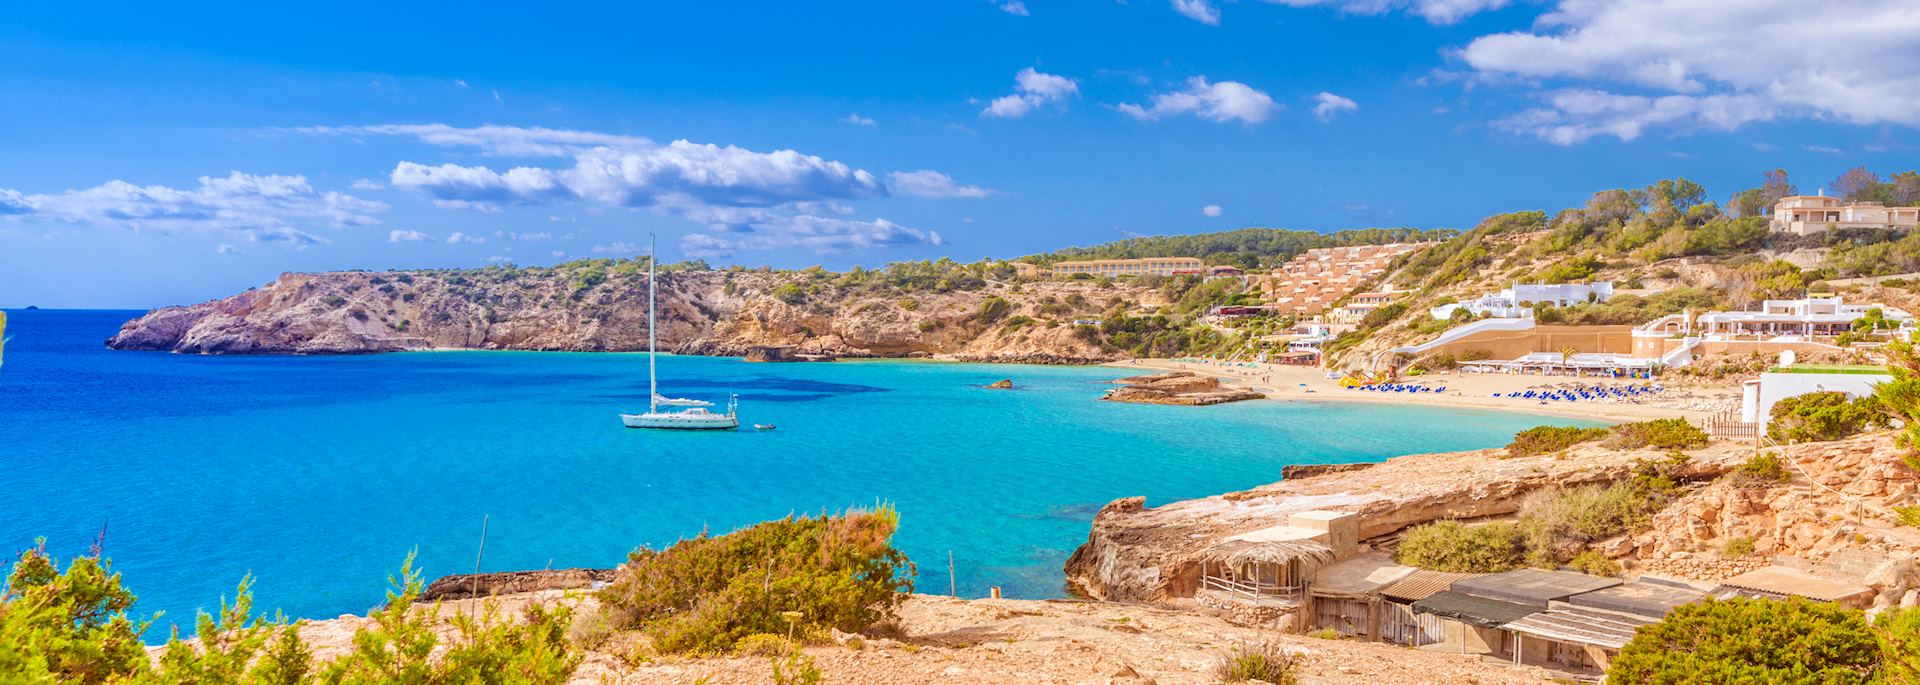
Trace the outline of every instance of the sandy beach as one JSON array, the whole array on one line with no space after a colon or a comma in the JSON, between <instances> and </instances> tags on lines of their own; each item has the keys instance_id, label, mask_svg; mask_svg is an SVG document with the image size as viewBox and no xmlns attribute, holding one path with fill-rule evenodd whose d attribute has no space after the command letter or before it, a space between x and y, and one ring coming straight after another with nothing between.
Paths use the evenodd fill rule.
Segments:
<instances>
[{"instance_id":1,"label":"sandy beach","mask_svg":"<svg viewBox=\"0 0 1920 685\"><path fill-rule=\"evenodd\" d=\"M1266 364L1224 366L1210 363L1180 362L1168 359L1143 359L1114 362L1107 366L1146 371L1188 371L1222 379L1225 383L1257 390L1278 401L1327 401L1424 404L1623 422L1676 417L1698 419L1738 406L1738 386L1674 386L1658 398L1637 403L1575 402L1545 402L1504 398L1507 393L1558 386L1630 384L1626 381L1586 378L1468 374L1453 372L1431 373L1405 380L1431 386L1446 386L1444 394L1368 392L1343 388L1321 368Z\"/></svg>"}]
</instances>

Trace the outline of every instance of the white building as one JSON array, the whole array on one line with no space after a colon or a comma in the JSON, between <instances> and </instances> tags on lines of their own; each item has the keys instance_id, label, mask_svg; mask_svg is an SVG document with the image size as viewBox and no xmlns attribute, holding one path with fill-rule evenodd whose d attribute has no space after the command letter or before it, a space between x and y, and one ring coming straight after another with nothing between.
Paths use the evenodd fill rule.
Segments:
<instances>
[{"instance_id":1,"label":"white building","mask_svg":"<svg viewBox=\"0 0 1920 685\"><path fill-rule=\"evenodd\" d=\"M1838 229L1911 229L1920 224L1920 207L1887 207L1877 202L1858 202L1844 205L1839 198L1825 196L1823 191L1817 196L1787 196L1776 202L1771 217L1771 230L1799 235L1816 234Z\"/></svg>"},{"instance_id":2,"label":"white building","mask_svg":"<svg viewBox=\"0 0 1920 685\"><path fill-rule=\"evenodd\" d=\"M1884 319L1897 323L1901 332L1910 329L1914 317L1906 311L1879 304L1847 304L1837 297L1812 297L1794 300L1765 300L1757 311L1716 311L1697 314L1689 327L1686 314L1670 315L1644 324L1635 331L1635 337L1652 336L1697 335L1710 342L1728 340L1757 339L1784 342L1799 342L1838 336L1851 330L1854 322L1864 317L1873 309L1879 309Z\"/></svg>"},{"instance_id":3,"label":"white building","mask_svg":"<svg viewBox=\"0 0 1920 685\"><path fill-rule=\"evenodd\" d=\"M1770 420L1774 405L1787 398L1818 392L1841 392L1852 398L1872 395L1876 385L1893 380L1891 374L1883 367L1804 365L1792 365L1790 355L1785 355L1782 360L1785 365L1772 368L1757 379L1744 381L1741 409L1741 421L1756 424L1763 434Z\"/></svg>"},{"instance_id":4,"label":"white building","mask_svg":"<svg viewBox=\"0 0 1920 685\"><path fill-rule=\"evenodd\" d=\"M1524 318L1533 316L1533 306L1538 303L1548 303L1556 307L1589 302L1603 302L1611 298L1614 290L1611 282L1551 284L1518 284L1498 292L1481 296L1475 300L1439 306L1429 310L1436 319L1446 320L1451 318L1456 310L1464 309L1478 318L1485 316L1504 318Z\"/></svg>"}]
</instances>

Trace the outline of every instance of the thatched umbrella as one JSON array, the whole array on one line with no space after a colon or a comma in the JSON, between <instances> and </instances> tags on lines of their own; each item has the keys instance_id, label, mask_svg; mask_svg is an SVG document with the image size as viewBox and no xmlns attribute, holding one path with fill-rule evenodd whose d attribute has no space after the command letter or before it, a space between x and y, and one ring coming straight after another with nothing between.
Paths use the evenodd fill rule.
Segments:
<instances>
[{"instance_id":1,"label":"thatched umbrella","mask_svg":"<svg viewBox=\"0 0 1920 685\"><path fill-rule=\"evenodd\" d=\"M1248 563L1266 563L1284 566L1291 562L1299 561L1299 571L1304 575L1310 575L1334 560L1334 551L1325 544L1310 540L1272 541L1230 540L1208 548L1205 553L1206 560L1221 563L1230 568L1237 568Z\"/></svg>"}]
</instances>

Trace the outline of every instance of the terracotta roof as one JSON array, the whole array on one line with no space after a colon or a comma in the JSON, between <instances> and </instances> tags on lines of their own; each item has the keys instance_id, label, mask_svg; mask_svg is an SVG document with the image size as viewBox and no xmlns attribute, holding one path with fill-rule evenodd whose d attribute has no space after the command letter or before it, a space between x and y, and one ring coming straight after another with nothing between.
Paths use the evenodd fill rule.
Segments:
<instances>
[{"instance_id":1,"label":"terracotta roof","mask_svg":"<svg viewBox=\"0 0 1920 685\"><path fill-rule=\"evenodd\" d=\"M1441 572L1421 569L1417 570L1400 580L1380 589L1381 596L1407 601L1417 601L1446 590L1456 581L1478 577L1483 574Z\"/></svg>"}]
</instances>

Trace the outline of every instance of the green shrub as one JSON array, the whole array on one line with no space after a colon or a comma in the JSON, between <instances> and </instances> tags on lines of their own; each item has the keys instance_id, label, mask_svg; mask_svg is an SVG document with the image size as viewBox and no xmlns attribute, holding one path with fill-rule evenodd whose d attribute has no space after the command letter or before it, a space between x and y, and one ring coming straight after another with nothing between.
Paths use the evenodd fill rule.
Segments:
<instances>
[{"instance_id":1,"label":"green shrub","mask_svg":"<svg viewBox=\"0 0 1920 685\"><path fill-rule=\"evenodd\" d=\"M734 647L734 653L744 656L765 657L777 657L786 655L799 648L792 641L781 635L766 633L760 633L746 636L737 641Z\"/></svg>"},{"instance_id":2,"label":"green shrub","mask_svg":"<svg viewBox=\"0 0 1920 685\"><path fill-rule=\"evenodd\" d=\"M1497 522L1471 526L1452 520L1444 520L1411 528L1405 534L1395 552L1395 560L1401 564L1437 571L1467 573L1494 573L1510 570L1521 565L1525 551L1521 531L1513 523Z\"/></svg>"},{"instance_id":3,"label":"green shrub","mask_svg":"<svg viewBox=\"0 0 1920 685\"><path fill-rule=\"evenodd\" d=\"M1874 621L1873 628L1881 646L1882 660L1880 676L1881 682L1891 685L1911 685L1920 682L1920 608L1907 607L1903 608L1891 608L1881 613Z\"/></svg>"},{"instance_id":4,"label":"green shrub","mask_svg":"<svg viewBox=\"0 0 1920 685\"><path fill-rule=\"evenodd\" d=\"M1791 476L1782 458L1772 452L1766 452L1756 455L1734 469L1731 475L1735 484L1742 487L1763 487L1788 482Z\"/></svg>"},{"instance_id":5,"label":"green shrub","mask_svg":"<svg viewBox=\"0 0 1920 685\"><path fill-rule=\"evenodd\" d=\"M124 683L147 684L217 683L281 684L468 683L497 682L501 674L513 674L512 683L565 683L583 659L565 638L572 617L568 608L549 609L533 604L516 621L500 617L491 603L480 616L460 612L450 617L451 631L438 631L439 611L419 611L414 604L423 586L409 556L384 608L369 614L369 623L355 631L352 651L321 664L297 635L298 624L252 617L251 579L242 580L231 604L222 599L218 615L198 614L196 641L186 642L176 633L152 662L139 638L151 623L130 621L127 614L134 600L105 560L96 556L74 558L63 573L41 547L23 553L10 572L5 592L0 594L0 683Z\"/></svg>"},{"instance_id":6,"label":"green shrub","mask_svg":"<svg viewBox=\"0 0 1920 685\"><path fill-rule=\"evenodd\" d=\"M802 286L796 283L784 283L772 289L770 293L773 297L788 304L799 304L806 299L807 292Z\"/></svg>"},{"instance_id":7,"label":"green shrub","mask_svg":"<svg viewBox=\"0 0 1920 685\"><path fill-rule=\"evenodd\" d=\"M1215 668L1215 678L1225 683L1255 681L1281 685L1294 685L1299 682L1296 672L1299 668L1300 660L1298 656L1273 643L1257 645L1244 645L1233 648Z\"/></svg>"},{"instance_id":8,"label":"green shrub","mask_svg":"<svg viewBox=\"0 0 1920 685\"><path fill-rule=\"evenodd\" d=\"M1529 564L1550 568L1581 553L1592 542L1645 528L1669 497L1628 480L1605 487L1589 486L1534 495L1524 504L1518 525L1524 536Z\"/></svg>"},{"instance_id":9,"label":"green shrub","mask_svg":"<svg viewBox=\"0 0 1920 685\"><path fill-rule=\"evenodd\" d=\"M1904 526L1920 528L1920 506L1894 506L1892 508L1899 523Z\"/></svg>"},{"instance_id":10,"label":"green shrub","mask_svg":"<svg viewBox=\"0 0 1920 685\"><path fill-rule=\"evenodd\" d=\"M811 657L795 649L783 659L772 659L772 680L774 685L818 685L824 681L824 676Z\"/></svg>"},{"instance_id":11,"label":"green shrub","mask_svg":"<svg viewBox=\"0 0 1920 685\"><path fill-rule=\"evenodd\" d=\"M976 318L982 323L991 324L1005 317L1011 312L1012 306L1008 301L997 296L990 296L982 302L976 314Z\"/></svg>"},{"instance_id":12,"label":"green shrub","mask_svg":"<svg viewBox=\"0 0 1920 685\"><path fill-rule=\"evenodd\" d=\"M1720 551L1722 558L1735 559L1751 556L1755 551L1754 540L1750 537L1742 536L1727 539L1723 544Z\"/></svg>"},{"instance_id":13,"label":"green shrub","mask_svg":"<svg viewBox=\"0 0 1920 685\"><path fill-rule=\"evenodd\" d=\"M1836 440L1884 426L1886 413L1880 401L1872 396L1850 398L1843 392L1830 391L1809 393L1780 400L1771 409L1768 426L1768 438L1784 442L1807 442Z\"/></svg>"},{"instance_id":14,"label":"green shrub","mask_svg":"<svg viewBox=\"0 0 1920 685\"><path fill-rule=\"evenodd\" d=\"M856 633L889 616L911 589L912 564L889 542L898 524L898 513L889 506L870 511L852 509L838 516L794 517L762 523L716 538L703 534L660 551L644 547L634 552L615 580L598 594L612 624L646 633L658 652L716 654L731 651L740 639L759 633L780 634L796 628L803 634L833 629ZM796 611L800 617L792 626L782 614Z\"/></svg>"},{"instance_id":15,"label":"green shrub","mask_svg":"<svg viewBox=\"0 0 1920 685\"><path fill-rule=\"evenodd\" d=\"M1842 685L1871 683L1881 661L1880 646L1861 613L1831 604L1809 602L1797 598L1784 602L1753 599L1716 600L1711 598L1675 608L1661 622L1641 628L1610 666L1606 682L1618 684L1679 683L1757 683Z\"/></svg>"},{"instance_id":16,"label":"green shrub","mask_svg":"<svg viewBox=\"0 0 1920 685\"><path fill-rule=\"evenodd\" d=\"M1507 446L1508 456L1515 457L1557 452L1577 444L1603 438L1610 434L1607 428L1588 428L1549 426L1539 426L1518 432L1511 443Z\"/></svg>"},{"instance_id":17,"label":"green shrub","mask_svg":"<svg viewBox=\"0 0 1920 685\"><path fill-rule=\"evenodd\" d=\"M1613 435L1609 442L1610 446L1621 449L1655 448L1660 449L1687 449L1706 445L1711 440L1705 432L1681 418L1671 418L1616 425L1611 430Z\"/></svg>"},{"instance_id":18,"label":"green shrub","mask_svg":"<svg viewBox=\"0 0 1920 685\"><path fill-rule=\"evenodd\" d=\"M1575 556L1566 564L1575 570L1592 575L1603 577L1617 577L1622 573L1621 565L1593 550L1586 550Z\"/></svg>"}]
</instances>

